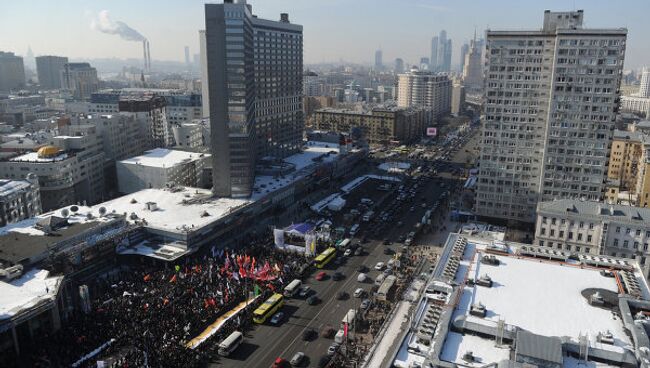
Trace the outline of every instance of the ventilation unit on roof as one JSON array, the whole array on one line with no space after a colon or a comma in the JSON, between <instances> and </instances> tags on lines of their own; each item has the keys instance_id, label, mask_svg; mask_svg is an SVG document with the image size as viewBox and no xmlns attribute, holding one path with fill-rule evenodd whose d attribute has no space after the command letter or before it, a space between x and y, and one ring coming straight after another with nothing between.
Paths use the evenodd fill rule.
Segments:
<instances>
[{"instance_id":1,"label":"ventilation unit on roof","mask_svg":"<svg viewBox=\"0 0 650 368\"><path fill-rule=\"evenodd\" d=\"M137 203L137 200L134 198L133 197L130 201L131 204L133 204Z\"/></svg>"},{"instance_id":2,"label":"ventilation unit on roof","mask_svg":"<svg viewBox=\"0 0 650 368\"><path fill-rule=\"evenodd\" d=\"M159 208L158 207L156 202L146 202L145 205L145 209L151 211L155 211Z\"/></svg>"},{"instance_id":3,"label":"ventilation unit on roof","mask_svg":"<svg viewBox=\"0 0 650 368\"><path fill-rule=\"evenodd\" d=\"M23 273L23 266L19 264L13 266L2 269L0 269L0 280L2 280L8 282L14 279L21 277Z\"/></svg>"},{"instance_id":4,"label":"ventilation unit on roof","mask_svg":"<svg viewBox=\"0 0 650 368\"><path fill-rule=\"evenodd\" d=\"M467 351L463 354L462 359L468 363L475 362L476 359L475 358L472 351Z\"/></svg>"},{"instance_id":5,"label":"ventilation unit on roof","mask_svg":"<svg viewBox=\"0 0 650 368\"><path fill-rule=\"evenodd\" d=\"M597 341L606 344L613 345L614 343L614 338L612 333L609 330L605 332L599 332L597 336Z\"/></svg>"},{"instance_id":6,"label":"ventilation unit on roof","mask_svg":"<svg viewBox=\"0 0 650 368\"><path fill-rule=\"evenodd\" d=\"M483 304L479 302L472 305L470 309L470 314L476 316L484 318L486 316L486 312L487 312L486 308Z\"/></svg>"},{"instance_id":7,"label":"ventilation unit on roof","mask_svg":"<svg viewBox=\"0 0 650 368\"><path fill-rule=\"evenodd\" d=\"M605 304L605 301L602 295L598 290L597 292L591 295L589 299L589 303L592 305L601 306Z\"/></svg>"},{"instance_id":8,"label":"ventilation unit on roof","mask_svg":"<svg viewBox=\"0 0 650 368\"><path fill-rule=\"evenodd\" d=\"M486 274L485 274L481 276L476 282L477 285L486 287L491 288L493 283L491 277Z\"/></svg>"}]
</instances>

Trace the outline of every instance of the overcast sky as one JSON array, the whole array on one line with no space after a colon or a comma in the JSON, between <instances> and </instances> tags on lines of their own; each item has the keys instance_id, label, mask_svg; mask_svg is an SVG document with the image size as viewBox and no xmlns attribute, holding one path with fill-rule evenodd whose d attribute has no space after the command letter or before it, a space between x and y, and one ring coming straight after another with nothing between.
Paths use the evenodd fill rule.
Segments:
<instances>
[{"instance_id":1,"label":"overcast sky","mask_svg":"<svg viewBox=\"0 0 650 368\"><path fill-rule=\"evenodd\" d=\"M374 50L382 48L386 64L399 57L416 64L420 57L429 55L430 38L444 28L454 43L453 65L459 63L459 46L471 38L475 27L481 32L486 29L537 29L541 27L544 9L559 10L584 9L586 27L627 27L629 32L625 67L634 68L650 64L650 49L648 17L650 13L650 0L249 0L255 14L265 18L278 19L281 12L289 12L291 22L304 25L304 55L306 63L341 60L370 63L374 57ZM36 55L50 54L81 58L115 57L122 58L141 58L142 50L139 42L122 40L119 36L100 32L100 12L109 16L109 28L121 21L149 39L152 59L184 61L184 46L189 46L191 54L198 53L198 30L204 28L203 1L187 0L0 0L0 51L11 51L24 55L29 45Z\"/></svg>"}]
</instances>

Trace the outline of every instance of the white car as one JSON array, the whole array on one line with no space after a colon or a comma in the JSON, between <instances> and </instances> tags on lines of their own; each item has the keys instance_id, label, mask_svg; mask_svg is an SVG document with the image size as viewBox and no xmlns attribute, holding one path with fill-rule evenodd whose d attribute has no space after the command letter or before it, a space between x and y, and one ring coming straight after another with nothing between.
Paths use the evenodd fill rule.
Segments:
<instances>
[{"instance_id":1,"label":"white car","mask_svg":"<svg viewBox=\"0 0 650 368\"><path fill-rule=\"evenodd\" d=\"M344 252L344 256L348 257L352 255L352 250L353 249L349 248Z\"/></svg>"},{"instance_id":2,"label":"white car","mask_svg":"<svg viewBox=\"0 0 650 368\"><path fill-rule=\"evenodd\" d=\"M366 291L362 288L357 288L354 292L354 297L360 298L360 297L364 296L365 292Z\"/></svg>"},{"instance_id":3,"label":"white car","mask_svg":"<svg viewBox=\"0 0 650 368\"><path fill-rule=\"evenodd\" d=\"M384 266L384 262L379 262L375 265L374 269L379 271L383 270Z\"/></svg>"}]
</instances>

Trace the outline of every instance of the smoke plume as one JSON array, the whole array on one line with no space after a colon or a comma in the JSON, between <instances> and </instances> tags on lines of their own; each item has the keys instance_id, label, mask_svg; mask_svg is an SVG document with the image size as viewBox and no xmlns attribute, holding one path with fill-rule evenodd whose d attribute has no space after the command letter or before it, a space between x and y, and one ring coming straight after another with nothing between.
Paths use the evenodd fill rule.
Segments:
<instances>
[{"instance_id":1,"label":"smoke plume","mask_svg":"<svg viewBox=\"0 0 650 368\"><path fill-rule=\"evenodd\" d=\"M136 30L130 27L126 23L119 21L114 21L111 19L107 10L101 10L96 18L91 21L91 28L98 31L109 34L119 35L123 39L129 41L144 41L146 38Z\"/></svg>"}]
</instances>

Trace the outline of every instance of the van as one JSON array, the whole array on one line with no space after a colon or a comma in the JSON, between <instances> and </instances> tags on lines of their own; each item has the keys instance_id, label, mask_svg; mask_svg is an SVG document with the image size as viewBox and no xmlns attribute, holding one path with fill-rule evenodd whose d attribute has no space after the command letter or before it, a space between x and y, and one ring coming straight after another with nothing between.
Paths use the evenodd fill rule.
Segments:
<instances>
[{"instance_id":1,"label":"van","mask_svg":"<svg viewBox=\"0 0 650 368\"><path fill-rule=\"evenodd\" d=\"M375 280L375 285L381 285L384 280L385 276L384 274L380 274Z\"/></svg>"},{"instance_id":2,"label":"van","mask_svg":"<svg viewBox=\"0 0 650 368\"><path fill-rule=\"evenodd\" d=\"M367 198L362 198L361 201L362 204L368 205L372 205L373 201L371 199Z\"/></svg>"},{"instance_id":3,"label":"van","mask_svg":"<svg viewBox=\"0 0 650 368\"><path fill-rule=\"evenodd\" d=\"M344 331L342 328L340 331L339 329L335 336L334 341L337 343L342 344L344 340Z\"/></svg>"},{"instance_id":4,"label":"van","mask_svg":"<svg viewBox=\"0 0 650 368\"><path fill-rule=\"evenodd\" d=\"M359 224L354 224L351 228L349 232L351 236L355 236L359 229Z\"/></svg>"}]
</instances>

